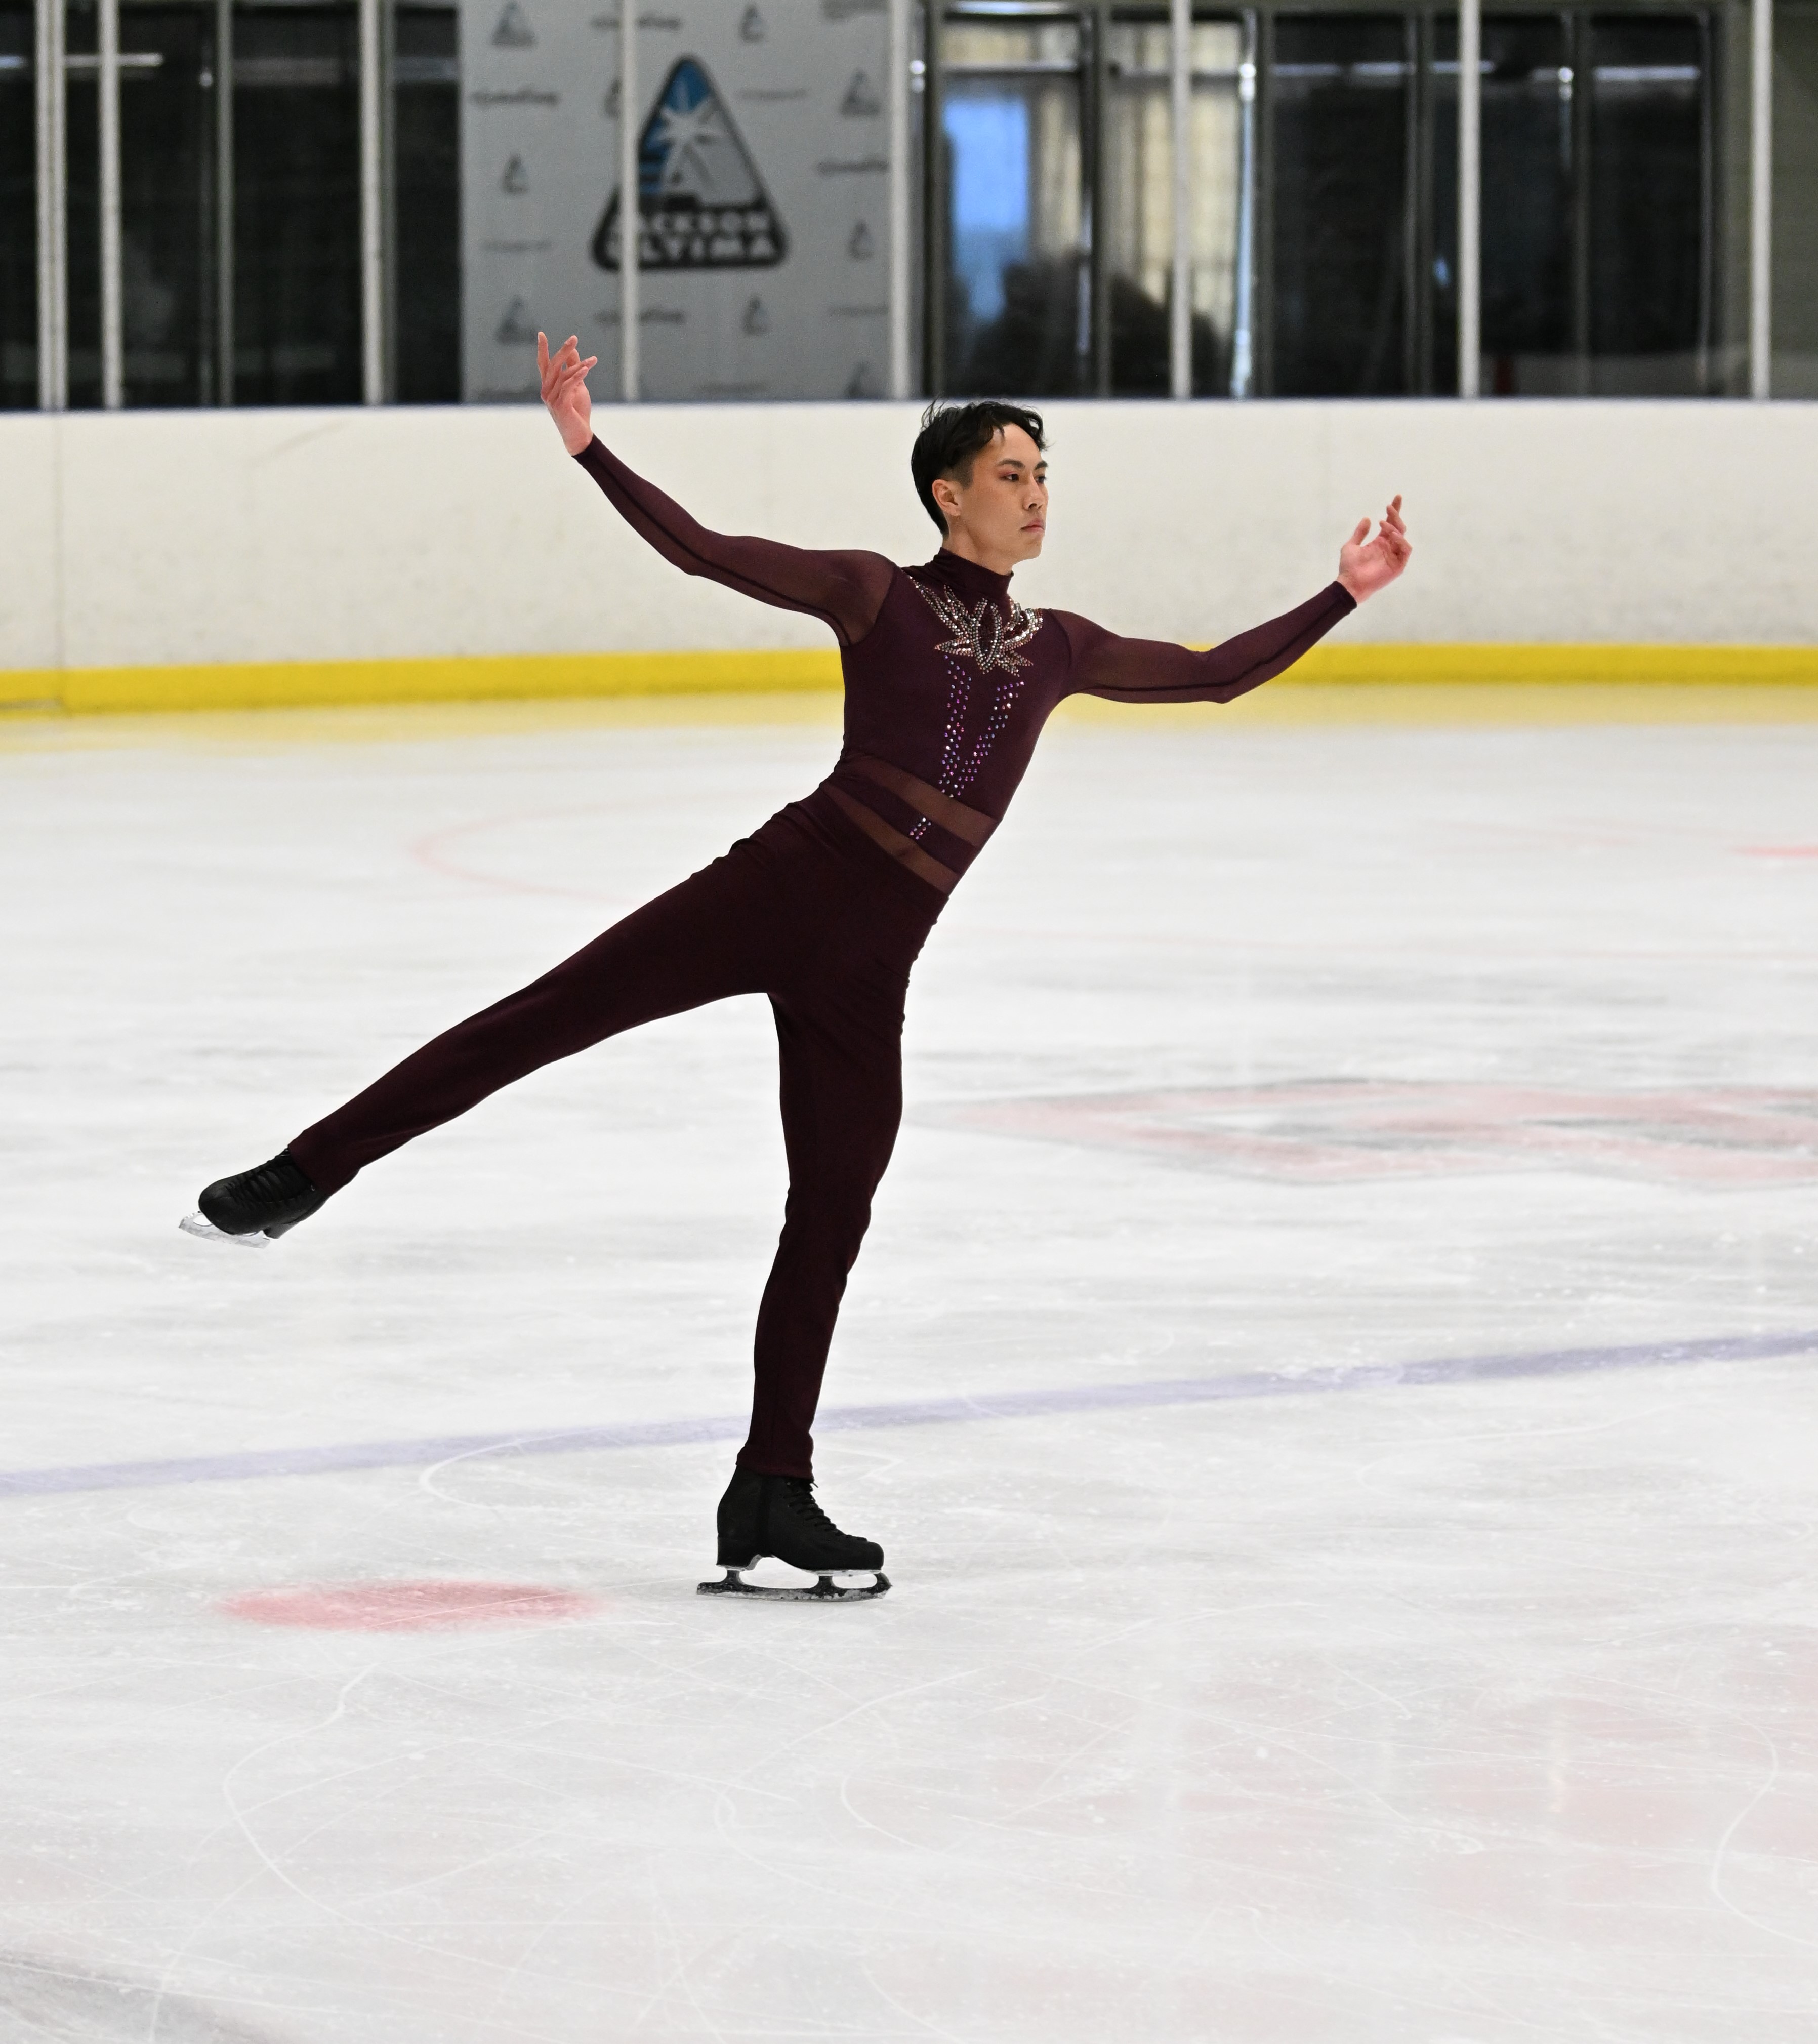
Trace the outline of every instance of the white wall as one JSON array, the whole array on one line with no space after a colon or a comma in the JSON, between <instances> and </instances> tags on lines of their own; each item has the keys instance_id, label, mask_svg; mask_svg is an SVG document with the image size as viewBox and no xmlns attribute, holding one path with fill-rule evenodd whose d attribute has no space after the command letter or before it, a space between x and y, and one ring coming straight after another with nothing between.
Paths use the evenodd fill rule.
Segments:
<instances>
[{"instance_id":1,"label":"white wall","mask_svg":"<svg viewBox=\"0 0 1818 2044\"><path fill-rule=\"evenodd\" d=\"M1346 628L1352 636L1390 640L1818 644L1818 575L1812 573L1818 404L1397 403L1051 405L1054 509L1048 554L1017 578L1024 600L1076 609L1121 630L1202 640L1221 637L1305 595L1330 577L1345 529L1401 489L1417 549L1409 578ZM0 417L0 668L48 668L532 652L777 647L825 643L817 625L678 576L628 533L532 408ZM602 407L598 421L614 447L709 524L817 545L866 545L915 561L935 544L906 478L912 406Z\"/></svg>"}]
</instances>

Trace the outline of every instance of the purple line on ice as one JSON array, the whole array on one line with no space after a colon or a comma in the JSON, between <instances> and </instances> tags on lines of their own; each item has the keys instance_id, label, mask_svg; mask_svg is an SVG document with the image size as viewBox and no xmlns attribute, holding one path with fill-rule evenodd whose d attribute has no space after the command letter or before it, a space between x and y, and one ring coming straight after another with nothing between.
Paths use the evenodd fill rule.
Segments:
<instances>
[{"instance_id":1,"label":"purple line on ice","mask_svg":"<svg viewBox=\"0 0 1818 2044\"><path fill-rule=\"evenodd\" d=\"M816 1419L817 1434L1390 1388L1580 1374L1608 1370L1773 1358L1818 1351L1818 1330L1666 1343L1497 1354L1284 1372L1266 1372L1016 1391L828 1408ZM56 1494L433 1465L487 1455L546 1455L742 1439L748 1426L744 1416L722 1416L546 1431L328 1445L201 1456L0 1472L0 1496Z\"/></svg>"}]
</instances>

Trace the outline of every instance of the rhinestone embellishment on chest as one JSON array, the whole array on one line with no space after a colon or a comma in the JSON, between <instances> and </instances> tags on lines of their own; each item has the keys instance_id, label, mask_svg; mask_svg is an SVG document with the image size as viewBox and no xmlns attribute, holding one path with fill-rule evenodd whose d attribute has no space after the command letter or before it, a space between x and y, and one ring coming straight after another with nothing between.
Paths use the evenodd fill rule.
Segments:
<instances>
[{"instance_id":1,"label":"rhinestone embellishment on chest","mask_svg":"<svg viewBox=\"0 0 1818 2044\"><path fill-rule=\"evenodd\" d=\"M1026 611L1012 601L1008 617L987 599L969 610L954 592L944 587L932 586L911 577L913 582L951 636L936 649L942 656L970 659L982 674L1000 668L1008 674L1019 673L1031 663L1019 651L1038 634L1043 622L1043 613Z\"/></svg>"}]
</instances>

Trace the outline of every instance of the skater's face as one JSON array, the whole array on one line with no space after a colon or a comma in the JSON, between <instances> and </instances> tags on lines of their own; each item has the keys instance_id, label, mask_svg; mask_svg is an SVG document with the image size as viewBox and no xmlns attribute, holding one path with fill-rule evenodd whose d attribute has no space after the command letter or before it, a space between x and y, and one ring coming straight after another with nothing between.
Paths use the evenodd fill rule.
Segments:
<instances>
[{"instance_id":1,"label":"skater's face","mask_svg":"<svg viewBox=\"0 0 1818 2044\"><path fill-rule=\"evenodd\" d=\"M990 445L974 456L969 475L936 478L931 490L947 522L949 548L1000 573L1007 573L1017 563L1036 558L1041 551L1047 513L1047 465L1040 451L1022 427L1000 427Z\"/></svg>"}]
</instances>

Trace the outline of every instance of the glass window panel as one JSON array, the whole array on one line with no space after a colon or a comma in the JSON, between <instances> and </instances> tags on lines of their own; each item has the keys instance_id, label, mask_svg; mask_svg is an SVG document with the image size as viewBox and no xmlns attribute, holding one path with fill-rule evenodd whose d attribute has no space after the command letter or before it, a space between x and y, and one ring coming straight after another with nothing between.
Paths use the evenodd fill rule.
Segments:
<instances>
[{"instance_id":1,"label":"glass window panel","mask_svg":"<svg viewBox=\"0 0 1818 2044\"><path fill-rule=\"evenodd\" d=\"M1708 14L1691 10L1676 14L1488 17L1485 22L1483 276L1484 389L1491 394L1689 394L1712 389L1713 121Z\"/></svg>"},{"instance_id":2,"label":"glass window panel","mask_svg":"<svg viewBox=\"0 0 1818 2044\"><path fill-rule=\"evenodd\" d=\"M1433 394L1455 394L1458 386L1458 44L1456 17L1434 19L1427 33L1425 75L1421 83L1428 110L1430 168L1427 181L1428 238L1421 248L1417 286L1424 293L1427 351L1424 388Z\"/></svg>"},{"instance_id":3,"label":"glass window panel","mask_svg":"<svg viewBox=\"0 0 1818 2044\"><path fill-rule=\"evenodd\" d=\"M35 100L31 68L35 27L30 6L0 7L0 409L29 409L37 403Z\"/></svg>"},{"instance_id":4,"label":"glass window panel","mask_svg":"<svg viewBox=\"0 0 1818 2044\"><path fill-rule=\"evenodd\" d=\"M1405 349L1409 80L1405 18L1398 15L1282 15L1275 26L1274 177L1274 389L1278 395L1363 395L1397 393L1407 387Z\"/></svg>"},{"instance_id":5,"label":"glass window panel","mask_svg":"<svg viewBox=\"0 0 1818 2044\"><path fill-rule=\"evenodd\" d=\"M399 402L457 403L461 397L459 90L457 17L453 7L404 7L397 16L394 77L396 259L393 304L396 339L395 394Z\"/></svg>"},{"instance_id":6,"label":"glass window panel","mask_svg":"<svg viewBox=\"0 0 1818 2044\"><path fill-rule=\"evenodd\" d=\"M94 71L79 69L69 79L66 99L67 375L68 399L73 408L98 406L101 403L98 148L98 109ZM66 14L66 51L70 56L93 56L96 49L97 21L93 6L71 6Z\"/></svg>"},{"instance_id":7,"label":"glass window panel","mask_svg":"<svg viewBox=\"0 0 1818 2044\"><path fill-rule=\"evenodd\" d=\"M213 133L210 16L199 6L167 6L121 8L121 282L125 402L132 406L194 406L206 399L212 376L211 280L206 262L211 244ZM101 294L98 83L92 63L71 76L67 99L69 400L74 408L101 405ZM66 21L69 52L91 56L97 48L98 16L92 3L70 6Z\"/></svg>"},{"instance_id":8,"label":"glass window panel","mask_svg":"<svg viewBox=\"0 0 1818 2044\"><path fill-rule=\"evenodd\" d=\"M1776 396L1818 398L1818 6L1781 1L1776 17L1774 144L1774 387Z\"/></svg>"},{"instance_id":9,"label":"glass window panel","mask_svg":"<svg viewBox=\"0 0 1818 2044\"><path fill-rule=\"evenodd\" d=\"M1705 388L1708 377L1711 169L1708 152L1709 25L1703 16L1632 17L1600 14L1589 21L1593 86L1589 217L1589 321L1593 390L1612 392L1691 393Z\"/></svg>"},{"instance_id":10,"label":"glass window panel","mask_svg":"<svg viewBox=\"0 0 1818 2044\"><path fill-rule=\"evenodd\" d=\"M1197 394L1224 394L1230 390L1232 340L1236 317L1237 269L1240 238L1241 113L1239 73L1243 52L1242 33L1235 21L1195 26L1191 43L1193 74L1191 105L1192 136L1191 290L1193 312L1193 386Z\"/></svg>"},{"instance_id":11,"label":"glass window panel","mask_svg":"<svg viewBox=\"0 0 1818 2044\"><path fill-rule=\"evenodd\" d=\"M357 27L352 6L240 7L235 14L235 98L236 401L248 404L355 403L361 398Z\"/></svg>"},{"instance_id":12,"label":"glass window panel","mask_svg":"<svg viewBox=\"0 0 1818 2044\"><path fill-rule=\"evenodd\" d=\"M1103 182L1113 390L1124 394L1166 395L1170 387L1170 317L1172 252L1172 163L1169 29L1165 22L1113 25L1108 54L1108 97L1105 113Z\"/></svg>"},{"instance_id":13,"label":"glass window panel","mask_svg":"<svg viewBox=\"0 0 1818 2044\"><path fill-rule=\"evenodd\" d=\"M1165 395L1170 390L1173 214L1170 30L1163 18L1114 22L1109 46L1104 170L1113 390L1120 395ZM1193 386L1200 392L1223 391L1229 387L1239 193L1238 66L1242 36L1235 21L1195 25L1188 45L1193 75L1190 118L1193 200L1190 230Z\"/></svg>"},{"instance_id":14,"label":"glass window panel","mask_svg":"<svg viewBox=\"0 0 1818 2044\"><path fill-rule=\"evenodd\" d=\"M156 67L123 71L121 96L122 186L121 251L125 398L131 405L195 405L211 395L213 344L211 275L213 128L211 20L200 8L122 8L122 52L160 60Z\"/></svg>"},{"instance_id":15,"label":"glass window panel","mask_svg":"<svg viewBox=\"0 0 1818 2044\"><path fill-rule=\"evenodd\" d=\"M1512 394L1535 386L1535 358L1560 358L1573 350L1572 219L1574 86L1567 25L1560 17L1504 17L1484 21L1481 84L1482 145L1482 335L1486 364L1482 387L1492 394Z\"/></svg>"},{"instance_id":16,"label":"glass window panel","mask_svg":"<svg viewBox=\"0 0 1818 2044\"><path fill-rule=\"evenodd\" d=\"M1089 355L1089 282L1083 240L1082 129L1083 33L1077 21L952 20L946 29L944 127L947 147L948 209L947 389L962 394L1014 391L1060 395L1086 388Z\"/></svg>"}]
</instances>

